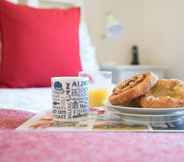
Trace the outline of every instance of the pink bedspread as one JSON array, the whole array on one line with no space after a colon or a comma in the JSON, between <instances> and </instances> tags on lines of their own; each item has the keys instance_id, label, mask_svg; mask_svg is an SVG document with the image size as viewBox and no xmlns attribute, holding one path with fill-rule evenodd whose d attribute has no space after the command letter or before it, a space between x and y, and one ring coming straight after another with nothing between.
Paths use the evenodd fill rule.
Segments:
<instances>
[{"instance_id":1,"label":"pink bedspread","mask_svg":"<svg viewBox=\"0 0 184 162\"><path fill-rule=\"evenodd\" d=\"M17 128L19 126L34 115L34 113L22 111L14 110L0 109L0 128L10 128L8 129L12 128L10 129Z\"/></svg>"},{"instance_id":2,"label":"pink bedspread","mask_svg":"<svg viewBox=\"0 0 184 162\"><path fill-rule=\"evenodd\" d=\"M184 134L160 134L138 133L91 133L87 132L79 133L48 132L27 132L5 131L0 131L0 161L3 162L68 162L139 162L137 161L145 162L184 162Z\"/></svg>"},{"instance_id":3,"label":"pink bedspread","mask_svg":"<svg viewBox=\"0 0 184 162\"><path fill-rule=\"evenodd\" d=\"M0 129L0 162L68 162L134 162L139 162L137 161L146 162L184 162L184 134L180 133L176 134L166 133L163 134L155 133L107 133L103 132L99 133L82 132L78 133L55 132L37 131L18 131L12 130ZM23 115L19 114L19 118Z\"/></svg>"}]
</instances>

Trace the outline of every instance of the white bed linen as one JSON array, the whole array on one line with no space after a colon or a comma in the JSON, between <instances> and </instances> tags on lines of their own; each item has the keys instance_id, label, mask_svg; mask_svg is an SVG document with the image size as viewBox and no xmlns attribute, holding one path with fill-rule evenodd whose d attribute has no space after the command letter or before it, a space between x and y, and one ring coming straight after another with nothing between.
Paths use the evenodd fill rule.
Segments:
<instances>
[{"instance_id":1,"label":"white bed linen","mask_svg":"<svg viewBox=\"0 0 184 162\"><path fill-rule=\"evenodd\" d=\"M0 89L0 110L1 108L8 109L15 109L29 111L37 113L41 112L45 110L51 109L51 103L52 105L51 98L51 89L49 88L28 88L24 89Z\"/></svg>"},{"instance_id":2,"label":"white bed linen","mask_svg":"<svg viewBox=\"0 0 184 162\"><path fill-rule=\"evenodd\" d=\"M0 109L12 109L29 111L37 113L42 112L46 110L52 109L52 99L51 88L32 88L18 89L14 89L0 88ZM115 85L112 84L111 90L113 89Z\"/></svg>"}]
</instances>

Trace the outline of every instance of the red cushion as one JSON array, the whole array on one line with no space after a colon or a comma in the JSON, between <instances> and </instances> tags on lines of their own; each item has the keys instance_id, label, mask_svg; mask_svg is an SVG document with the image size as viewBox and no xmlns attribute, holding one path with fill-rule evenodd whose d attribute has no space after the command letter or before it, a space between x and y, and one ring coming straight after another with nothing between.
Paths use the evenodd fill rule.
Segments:
<instances>
[{"instance_id":1,"label":"red cushion","mask_svg":"<svg viewBox=\"0 0 184 162\"><path fill-rule=\"evenodd\" d=\"M79 50L79 34L80 12L80 8L60 9L38 9L25 6L21 5L17 5L10 3L6 1L0 1L0 12L1 14L0 21L2 32L2 60L0 72L0 87L10 87L14 88L19 87L37 87L50 86L50 78L56 76L76 76L81 69L80 57Z\"/></svg>"},{"instance_id":2,"label":"red cushion","mask_svg":"<svg viewBox=\"0 0 184 162\"><path fill-rule=\"evenodd\" d=\"M2 42L1 37L1 22L0 25L0 64L1 62L1 40ZM0 13L0 18L1 16L1 11Z\"/></svg>"}]
</instances>

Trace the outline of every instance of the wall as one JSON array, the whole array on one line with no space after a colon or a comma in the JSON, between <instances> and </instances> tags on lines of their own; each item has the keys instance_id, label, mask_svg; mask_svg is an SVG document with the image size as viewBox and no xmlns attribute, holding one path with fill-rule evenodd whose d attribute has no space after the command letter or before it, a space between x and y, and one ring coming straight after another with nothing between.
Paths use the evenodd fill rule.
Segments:
<instances>
[{"instance_id":1,"label":"wall","mask_svg":"<svg viewBox=\"0 0 184 162\"><path fill-rule=\"evenodd\" d=\"M184 12L183 8L184 4L184 0L144 0L144 46L143 53L148 63L168 66L169 70L168 72L169 76L174 77L178 77L184 80L184 66L183 62L184 58L184 44L183 46L184 38L184 20L183 16Z\"/></svg>"},{"instance_id":2,"label":"wall","mask_svg":"<svg viewBox=\"0 0 184 162\"><path fill-rule=\"evenodd\" d=\"M86 6L86 13L88 17L88 22L90 30L91 31L93 40L97 48L97 56L100 63L115 62L118 64L128 64L130 61L130 48L134 43L140 46L141 61L143 65L144 64L160 65L168 67L168 77L178 77L184 80L184 62L183 64L184 56L184 50L183 46L184 38L184 21L183 16L184 12L183 8L184 4L184 0L170 0L172 1L164 0L107 0L94 0L92 1L88 0L85 2ZM105 39L102 38L102 34L104 29L105 13L111 10L115 16L117 16L124 25L125 31L121 38L117 40Z\"/></svg>"},{"instance_id":3,"label":"wall","mask_svg":"<svg viewBox=\"0 0 184 162\"><path fill-rule=\"evenodd\" d=\"M141 0L136 1L134 0L86 0L85 2L85 6L88 25L91 32L93 41L95 44L97 51L97 56L99 63L108 63L115 62L118 64L126 64L130 62L130 49L133 44L136 44L142 46L143 32L143 1ZM111 39L105 39L103 38L103 34L105 26L106 13L110 11L114 16L118 17L118 18L123 25L124 25L125 31L117 40Z\"/></svg>"}]
</instances>

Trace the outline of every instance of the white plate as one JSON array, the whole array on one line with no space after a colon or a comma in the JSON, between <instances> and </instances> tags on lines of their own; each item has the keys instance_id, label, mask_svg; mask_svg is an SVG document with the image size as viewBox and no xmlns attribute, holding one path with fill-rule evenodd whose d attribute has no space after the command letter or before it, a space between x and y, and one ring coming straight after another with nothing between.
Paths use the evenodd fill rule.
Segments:
<instances>
[{"instance_id":1,"label":"white plate","mask_svg":"<svg viewBox=\"0 0 184 162\"><path fill-rule=\"evenodd\" d=\"M106 107L109 111L115 111L121 113L135 114L152 115L163 115L177 113L184 113L184 107L176 108L144 108L132 107L116 106L109 103L108 104L107 102Z\"/></svg>"},{"instance_id":2,"label":"white plate","mask_svg":"<svg viewBox=\"0 0 184 162\"><path fill-rule=\"evenodd\" d=\"M120 118L124 121L128 123L135 124L148 124L163 123L167 123L174 122L183 118L184 118L184 107L178 108L166 108L162 109L158 108L145 108L131 107L115 106L111 104L108 103L106 106L107 110L112 114Z\"/></svg>"},{"instance_id":3,"label":"white plate","mask_svg":"<svg viewBox=\"0 0 184 162\"><path fill-rule=\"evenodd\" d=\"M168 115L150 115L136 114L120 113L112 111L108 111L112 114L120 118L124 121L130 124L141 124L145 125L144 124L148 125L151 124L155 124L170 123L175 122L183 118L184 117L184 113L175 113Z\"/></svg>"}]
</instances>

